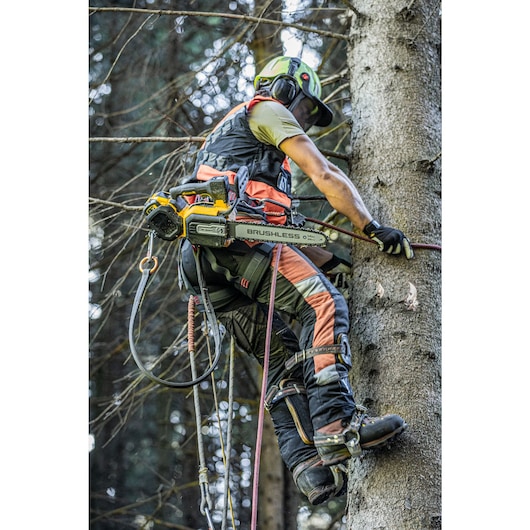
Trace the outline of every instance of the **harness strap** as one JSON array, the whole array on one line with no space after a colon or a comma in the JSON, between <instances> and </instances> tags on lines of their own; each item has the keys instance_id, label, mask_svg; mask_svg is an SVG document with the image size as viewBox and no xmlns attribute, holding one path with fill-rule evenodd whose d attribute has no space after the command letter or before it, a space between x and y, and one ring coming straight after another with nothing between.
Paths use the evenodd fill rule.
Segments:
<instances>
[{"instance_id":1,"label":"harness strap","mask_svg":"<svg viewBox=\"0 0 530 530\"><path fill-rule=\"evenodd\" d=\"M294 383L288 383L288 386L282 388L277 385L273 385L267 393L265 400L265 407L269 413L274 404L288 396L296 394L307 394L307 390L302 384L298 384L293 382Z\"/></svg>"},{"instance_id":2,"label":"harness strap","mask_svg":"<svg viewBox=\"0 0 530 530\"><path fill-rule=\"evenodd\" d=\"M314 357L320 354L335 354L340 356L344 351L344 346L341 344L333 344L335 345L320 346L302 350L296 353L284 363L287 370L292 370L298 363Z\"/></svg>"},{"instance_id":3,"label":"harness strap","mask_svg":"<svg viewBox=\"0 0 530 530\"><path fill-rule=\"evenodd\" d=\"M275 245L273 243L265 242L251 248L249 252L242 258L244 267L243 271L239 276L233 275L229 269L219 264L216 259L215 254L209 247L201 247L206 256L213 271L224 275L227 280L231 283L239 290L252 299L259 286L262 278L264 274L269 267L271 261L272 251Z\"/></svg>"},{"instance_id":4,"label":"harness strap","mask_svg":"<svg viewBox=\"0 0 530 530\"><path fill-rule=\"evenodd\" d=\"M309 409L304 405L308 402L303 399L292 399L297 395L307 394L306 388L300 381L292 379L284 379L277 385L273 385L267 394L265 400L265 407L274 420L283 423L283 419L287 413L294 422L297 431L302 442L307 445L313 445L313 432L311 426L311 419L309 413ZM287 411L275 410L275 404L282 400L286 403Z\"/></svg>"},{"instance_id":5,"label":"harness strap","mask_svg":"<svg viewBox=\"0 0 530 530\"><path fill-rule=\"evenodd\" d=\"M137 290L131 311L129 323L129 344L132 356L140 371L152 381L167 387L176 388L187 388L196 385L206 379L215 369L219 361L221 353L221 338L214 311L203 280L199 262L196 260L197 273L199 281L200 294L202 297L209 325L212 331L215 344L215 356L209 367L200 376L196 377L192 376L191 381L181 382L168 381L155 375L145 367L136 348L135 324L143 300L149 284L150 277L158 268L158 259L152 255L152 250L154 238L154 230L149 233L148 255L142 259L139 265L139 269L142 274ZM144 268L145 264L153 262L151 269Z\"/></svg>"}]
</instances>

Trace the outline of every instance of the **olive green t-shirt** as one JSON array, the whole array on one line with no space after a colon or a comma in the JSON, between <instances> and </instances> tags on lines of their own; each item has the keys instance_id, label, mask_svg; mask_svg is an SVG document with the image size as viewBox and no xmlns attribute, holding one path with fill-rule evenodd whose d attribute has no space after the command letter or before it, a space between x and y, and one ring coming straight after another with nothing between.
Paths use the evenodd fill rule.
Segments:
<instances>
[{"instance_id":1,"label":"olive green t-shirt","mask_svg":"<svg viewBox=\"0 0 530 530\"><path fill-rule=\"evenodd\" d=\"M281 104L275 101L266 100L261 101L254 105L250 112L248 121L251 130L255 137L261 142L278 147L283 140L306 133L300 126L290 111Z\"/></svg>"}]
</instances>

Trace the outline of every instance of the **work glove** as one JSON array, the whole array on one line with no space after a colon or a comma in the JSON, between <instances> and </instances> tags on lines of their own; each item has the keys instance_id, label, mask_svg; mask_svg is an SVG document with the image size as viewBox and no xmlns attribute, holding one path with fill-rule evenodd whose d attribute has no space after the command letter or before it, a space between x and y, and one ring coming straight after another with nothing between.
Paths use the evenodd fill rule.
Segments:
<instances>
[{"instance_id":1,"label":"work glove","mask_svg":"<svg viewBox=\"0 0 530 530\"><path fill-rule=\"evenodd\" d=\"M414 257L414 253L410 242L402 231L389 227L381 226L377 221L373 220L367 224L363 231L366 235L376 242L379 246L379 250L387 253L396 255L404 253L407 259L410 259Z\"/></svg>"}]
</instances>

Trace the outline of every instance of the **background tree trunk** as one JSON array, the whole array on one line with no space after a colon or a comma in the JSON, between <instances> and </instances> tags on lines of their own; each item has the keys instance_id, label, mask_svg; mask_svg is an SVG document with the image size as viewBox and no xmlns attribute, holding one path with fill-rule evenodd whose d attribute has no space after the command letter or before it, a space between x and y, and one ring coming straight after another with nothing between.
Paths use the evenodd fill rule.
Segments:
<instances>
[{"instance_id":1,"label":"background tree trunk","mask_svg":"<svg viewBox=\"0 0 530 530\"><path fill-rule=\"evenodd\" d=\"M285 466L281 458L271 418L269 414L264 414L263 435L260 471L259 494L258 527L270 530L285 530L289 525L288 521L296 521L297 512L289 512L285 504L284 483L285 478L284 470Z\"/></svg>"},{"instance_id":2,"label":"background tree trunk","mask_svg":"<svg viewBox=\"0 0 530 530\"><path fill-rule=\"evenodd\" d=\"M281 31L279 26L263 23L256 26L249 43L249 47L252 51L256 67L256 71L260 71L274 56L276 50L281 50L282 46L281 37ZM254 10L254 15L268 18L274 20L280 20L282 15L282 0L272 0L263 5L257 4Z\"/></svg>"},{"instance_id":3,"label":"background tree trunk","mask_svg":"<svg viewBox=\"0 0 530 530\"><path fill-rule=\"evenodd\" d=\"M354 268L351 289L351 312L355 363L352 372L352 381L358 403L368 406L373 416L393 412L403 415L410 427L391 447L372 452L367 451L350 464L350 487L348 501L348 529L441 529L441 300L440 283L441 253L431 250L417 250L415 259L411 261L379 253L375 245L357 241L353 250ZM351 34L352 42L348 54L352 100L352 176L371 213L380 223L402 229L412 242L439 243L441 235L440 163L439 158L441 137L439 3L431 0L403 7L403 3L385 0L376 2L360 1L355 4L358 11L352 18ZM416 303L406 301L417 292Z\"/></svg>"}]
</instances>

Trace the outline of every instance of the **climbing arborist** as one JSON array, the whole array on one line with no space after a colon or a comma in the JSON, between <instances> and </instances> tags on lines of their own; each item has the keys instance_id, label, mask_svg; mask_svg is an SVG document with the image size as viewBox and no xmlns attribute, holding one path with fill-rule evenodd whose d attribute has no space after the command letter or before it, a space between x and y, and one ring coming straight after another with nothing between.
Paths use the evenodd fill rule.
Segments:
<instances>
[{"instance_id":1,"label":"climbing arborist","mask_svg":"<svg viewBox=\"0 0 530 530\"><path fill-rule=\"evenodd\" d=\"M278 263L273 326L266 405L274 424L282 457L300 491L315 505L346 492L345 461L365 449L381 446L408 426L398 414L369 417L364 408L356 405L348 377L352 362L348 337L350 322L346 300L323 272L334 264L333 255L323 249L312 262L299 248L283 244ZM298 58L281 56L270 61L254 80L255 97L228 113L208 136L199 152L192 180L206 181L214 177L226 176L232 185L240 167L247 166L249 181L245 188L246 202L238 204L237 217L252 221L283 225L298 222L292 214L290 159L308 176L334 209L347 217L355 227L377 242L381 251L413 258L413 249L402 231L380 224L369 212L355 186L343 172L324 157L306 133L313 126L327 127L332 121L332 111L321 99L321 83L315 72ZM239 347L263 362L270 287L278 244L235 241L227 247L215 248L193 245L182 239L180 273L189 289L198 294L197 260L218 318L234 337ZM297 336L280 315L285 315L299 323Z\"/></svg>"}]
</instances>

